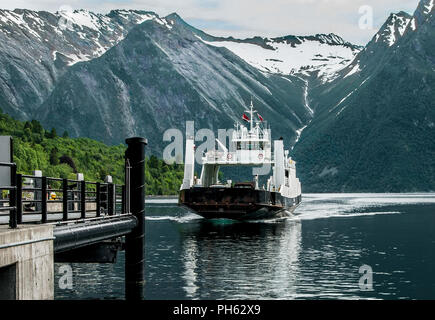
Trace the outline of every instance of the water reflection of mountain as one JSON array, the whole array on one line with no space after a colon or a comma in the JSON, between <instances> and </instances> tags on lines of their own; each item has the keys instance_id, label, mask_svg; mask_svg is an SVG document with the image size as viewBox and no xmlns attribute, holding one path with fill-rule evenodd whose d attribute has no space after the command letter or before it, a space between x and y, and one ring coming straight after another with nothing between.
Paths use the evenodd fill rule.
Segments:
<instances>
[{"instance_id":1,"label":"water reflection of mountain","mask_svg":"<svg viewBox=\"0 0 435 320\"><path fill-rule=\"evenodd\" d=\"M187 224L182 226L180 230L182 241L182 260L184 267L183 278L185 282L184 287L187 298L214 299L270 299L295 296L295 282L297 278L299 269L298 260L301 247L301 223L297 221L285 220L280 222L268 223L221 223L206 221L201 221L195 224Z\"/></svg>"}]
</instances>

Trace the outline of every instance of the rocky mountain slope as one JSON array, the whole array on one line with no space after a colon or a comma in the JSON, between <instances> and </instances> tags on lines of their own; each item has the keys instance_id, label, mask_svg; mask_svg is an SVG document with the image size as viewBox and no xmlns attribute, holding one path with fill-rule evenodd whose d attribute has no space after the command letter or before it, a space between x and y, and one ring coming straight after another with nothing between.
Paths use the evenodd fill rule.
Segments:
<instances>
[{"instance_id":1,"label":"rocky mountain slope","mask_svg":"<svg viewBox=\"0 0 435 320\"><path fill-rule=\"evenodd\" d=\"M172 14L167 17L182 25L193 33L201 40L210 45L218 47L224 47L228 49L251 65L264 72L285 75L293 74L301 76L312 76L321 78L323 82L329 81L334 78L335 74L349 64L363 47L352 44L346 41L339 36L334 34L319 34L312 36L302 36L288 35L283 37L271 38L256 37L244 39L236 39L232 37L216 37L208 34L189 25L185 22L176 14Z\"/></svg>"},{"instance_id":2,"label":"rocky mountain slope","mask_svg":"<svg viewBox=\"0 0 435 320\"><path fill-rule=\"evenodd\" d=\"M422 0L413 17L403 13L392 15L366 47L359 53L351 64L340 72L340 77L329 84L315 88L310 92L317 115L303 133L294 149L294 155L299 162L299 173L307 191L319 192L326 191L389 191L393 192L435 190L435 129L434 89L435 85L435 24L433 0Z\"/></svg>"},{"instance_id":3,"label":"rocky mountain slope","mask_svg":"<svg viewBox=\"0 0 435 320\"><path fill-rule=\"evenodd\" d=\"M296 77L264 73L250 65L227 49L209 45L202 41L186 26L170 16L162 24L152 20L144 22L131 30L125 39L98 58L73 65L62 78L36 114L45 126L69 131L72 136L87 136L110 143L121 143L126 136L141 135L148 137L152 151L161 155L163 132L171 128L183 129L186 120L195 120L198 128L218 129L231 127L234 120L241 120L241 116L252 96L257 109L269 123L274 124L274 136L284 136L289 141L296 139L296 131L313 116L303 98L304 82Z\"/></svg>"},{"instance_id":4,"label":"rocky mountain slope","mask_svg":"<svg viewBox=\"0 0 435 320\"><path fill-rule=\"evenodd\" d=\"M3 110L20 119L29 119L34 111L43 103L55 86L58 80L70 66L80 61L90 60L99 56L123 39L132 27L147 20L152 19L162 23L159 17L153 12L116 10L106 15L96 14L85 10L65 11L54 13L17 9L13 11L0 10L0 104Z\"/></svg>"},{"instance_id":5,"label":"rocky mountain slope","mask_svg":"<svg viewBox=\"0 0 435 320\"><path fill-rule=\"evenodd\" d=\"M323 77L330 76L347 65L361 49L332 34L300 37L292 36L270 39L263 38L241 39L213 37L189 25L174 13L162 19L152 12L115 10L106 15L96 14L85 10L65 11L51 13L17 9L13 11L0 10L0 66L0 104L3 110L17 118L22 119L39 118L45 125L56 127L59 131L68 130L73 135L94 137L109 143L120 143L125 135L140 134L161 135L163 130L171 125L179 127L178 123L161 123L155 116L160 110L181 122L198 118L194 110L182 116L177 105L223 115L197 123L203 125L211 125L220 118L224 128L231 124L227 119L236 120L251 97L268 120L273 120L279 114L286 119L287 128L278 129L276 133L290 139L289 143L297 140L300 129L311 119L313 112L307 100L308 82L305 78L314 73ZM157 73L166 68L167 74L144 74L132 66L125 67L131 69L131 82L141 82L139 93L130 88L127 79L117 78L118 83L112 87L122 86L122 94L111 97L102 82L108 81L103 71L113 67L104 65L109 60L120 60L124 57L114 57L121 50L115 50L106 57L100 57L119 43L122 47L123 54L132 58L131 51L141 46L142 58L136 54L133 59L144 59L156 67L151 71ZM81 114L87 114L87 103L78 99L85 92L90 92L93 107L104 111L102 116L93 120L99 129L95 133ZM141 112L148 112L146 118L155 122L151 128L156 127L160 130L144 129L138 118L130 112L137 107L127 106L131 100L143 101ZM124 39L132 28L146 22L144 29L150 44L143 44L138 40L123 44ZM85 81L82 88L72 84L77 78L77 72L83 73L91 65L102 69L94 72L103 78L86 75L96 87ZM165 31L172 44L164 50L160 44L161 39L151 33L154 27ZM168 82L190 90L180 90L171 97L167 96L167 89L161 90ZM178 56L177 43L185 43L187 57ZM190 101L191 96L197 96L190 107L176 99ZM195 53L196 46L207 49ZM70 113L70 118L63 118L66 110ZM152 90L154 96L142 97ZM249 46L240 51L236 46ZM215 61L214 67L206 66ZM220 58L214 61L216 53Z\"/></svg>"}]
</instances>

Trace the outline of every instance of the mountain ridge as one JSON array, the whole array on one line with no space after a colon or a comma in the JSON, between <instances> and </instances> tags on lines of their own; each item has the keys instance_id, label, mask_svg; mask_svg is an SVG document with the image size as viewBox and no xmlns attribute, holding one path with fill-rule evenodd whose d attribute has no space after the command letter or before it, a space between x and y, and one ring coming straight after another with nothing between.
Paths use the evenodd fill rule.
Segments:
<instances>
[{"instance_id":1,"label":"mountain ridge","mask_svg":"<svg viewBox=\"0 0 435 320\"><path fill-rule=\"evenodd\" d=\"M153 18L152 14L142 12L142 14L135 13L123 18L112 13L111 19L104 15L97 15L85 10L66 11L54 13L48 12L16 9L12 11L8 10L0 10L0 65L2 69L0 76L0 102L4 110L19 119L28 119L38 106L39 107L52 91L58 80L70 66L80 61L89 60L99 56L122 39L134 25L146 18Z\"/></svg>"},{"instance_id":2,"label":"mountain ridge","mask_svg":"<svg viewBox=\"0 0 435 320\"><path fill-rule=\"evenodd\" d=\"M294 157L299 160L299 173L305 184L305 192L401 192L434 191L435 187L432 177L435 173L435 147L433 143L435 137L434 126L435 118L434 109L435 65L433 32L435 27L433 10L425 15L425 19L418 18L422 13L426 1L422 1L412 18L421 21L415 28L410 19L401 33L401 38L396 38L393 44L389 41L379 41L382 35L388 36L383 40L390 40L391 33L384 33L385 29L398 30L397 26L392 27L388 21L401 22L397 19L389 19L369 43L365 49L360 52L353 63L343 70L340 76L329 85L318 90L317 95L316 116L304 131L294 149Z\"/></svg>"},{"instance_id":3,"label":"mountain ridge","mask_svg":"<svg viewBox=\"0 0 435 320\"><path fill-rule=\"evenodd\" d=\"M66 126L72 136L88 136L112 143L118 143L129 135L146 135L149 139L153 150L161 155L160 142L166 129L183 127L185 121L197 119L198 128L227 128L225 124L240 118L250 97L254 98L257 109L268 115L270 120L279 118L285 125L285 129L276 131L290 140L296 137L295 132L311 115L304 105L302 99L301 81L296 78L285 78L271 74L265 75L228 50L207 45L187 29L173 24L162 25L149 20L132 29L124 40L98 58L73 66L61 80L45 103L35 115L48 127Z\"/></svg>"}]
</instances>

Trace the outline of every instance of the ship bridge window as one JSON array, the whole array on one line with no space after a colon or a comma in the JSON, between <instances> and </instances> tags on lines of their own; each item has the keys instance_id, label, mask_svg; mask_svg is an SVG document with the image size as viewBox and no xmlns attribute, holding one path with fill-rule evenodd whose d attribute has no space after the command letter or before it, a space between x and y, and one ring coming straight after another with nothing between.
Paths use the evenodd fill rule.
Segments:
<instances>
[{"instance_id":1,"label":"ship bridge window","mask_svg":"<svg viewBox=\"0 0 435 320\"><path fill-rule=\"evenodd\" d=\"M237 142L237 150L241 150L241 142Z\"/></svg>"},{"instance_id":2,"label":"ship bridge window","mask_svg":"<svg viewBox=\"0 0 435 320\"><path fill-rule=\"evenodd\" d=\"M260 150L264 150L264 142L260 141L262 142L259 142L259 144Z\"/></svg>"}]
</instances>

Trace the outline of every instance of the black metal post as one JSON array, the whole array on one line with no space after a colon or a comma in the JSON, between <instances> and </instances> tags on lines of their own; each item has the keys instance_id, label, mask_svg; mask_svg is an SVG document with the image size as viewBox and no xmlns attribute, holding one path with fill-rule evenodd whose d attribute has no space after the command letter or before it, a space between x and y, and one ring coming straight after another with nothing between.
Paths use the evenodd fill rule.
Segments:
<instances>
[{"instance_id":1,"label":"black metal post","mask_svg":"<svg viewBox=\"0 0 435 320\"><path fill-rule=\"evenodd\" d=\"M121 210L121 214L125 214L126 212L126 187L124 184L122 187L122 195Z\"/></svg>"},{"instance_id":2,"label":"black metal post","mask_svg":"<svg viewBox=\"0 0 435 320\"><path fill-rule=\"evenodd\" d=\"M125 189L125 209L126 213L131 213L130 204L131 193L130 190L131 185L130 182L130 168L131 170L130 164L128 159L126 157L125 162L125 179L124 183Z\"/></svg>"},{"instance_id":3,"label":"black metal post","mask_svg":"<svg viewBox=\"0 0 435 320\"><path fill-rule=\"evenodd\" d=\"M9 227L12 228L17 228L17 216L16 203L17 199L16 180L16 173L17 169L15 164L13 164L10 169L11 175L11 187L14 187L14 189L11 189L9 195L9 207L14 207L10 210L9 223Z\"/></svg>"},{"instance_id":4,"label":"black metal post","mask_svg":"<svg viewBox=\"0 0 435 320\"><path fill-rule=\"evenodd\" d=\"M110 182L107 186L107 190L108 194L107 196L108 210L108 215L114 215L115 211L115 203L114 199L115 195L115 189L114 191L115 185L111 183Z\"/></svg>"},{"instance_id":5,"label":"black metal post","mask_svg":"<svg viewBox=\"0 0 435 320\"><path fill-rule=\"evenodd\" d=\"M18 224L22 224L22 181L22 176L21 174L17 174L17 181L16 179L17 187L17 191L16 196L17 196L16 200L17 212L17 222Z\"/></svg>"},{"instance_id":6,"label":"black metal post","mask_svg":"<svg viewBox=\"0 0 435 320\"><path fill-rule=\"evenodd\" d=\"M144 266L144 253L145 217L145 148L148 140L138 137L126 139L128 147L126 151L125 156L129 161L131 169L130 182L130 206L131 212L137 219L138 225L126 236L125 251L125 294L127 300L142 300L145 281Z\"/></svg>"},{"instance_id":7,"label":"black metal post","mask_svg":"<svg viewBox=\"0 0 435 320\"><path fill-rule=\"evenodd\" d=\"M67 179L63 179L62 187L63 193L63 221L67 221L68 219L68 181Z\"/></svg>"},{"instance_id":8,"label":"black metal post","mask_svg":"<svg viewBox=\"0 0 435 320\"><path fill-rule=\"evenodd\" d=\"M81 218L84 219L86 218L86 183L84 180L80 182L80 199L81 207L80 205L81 213Z\"/></svg>"},{"instance_id":9,"label":"black metal post","mask_svg":"<svg viewBox=\"0 0 435 320\"><path fill-rule=\"evenodd\" d=\"M100 186L100 200L101 208L105 216L106 215L108 214L108 186L106 183L102 183Z\"/></svg>"},{"instance_id":10,"label":"black metal post","mask_svg":"<svg viewBox=\"0 0 435 320\"><path fill-rule=\"evenodd\" d=\"M96 185L96 216L99 217L101 216L101 184L98 182Z\"/></svg>"},{"instance_id":11,"label":"black metal post","mask_svg":"<svg viewBox=\"0 0 435 320\"><path fill-rule=\"evenodd\" d=\"M41 221L42 223L46 223L47 221L47 177L42 177L41 194L42 194L41 201L41 212L42 210Z\"/></svg>"}]
</instances>

